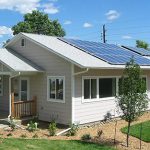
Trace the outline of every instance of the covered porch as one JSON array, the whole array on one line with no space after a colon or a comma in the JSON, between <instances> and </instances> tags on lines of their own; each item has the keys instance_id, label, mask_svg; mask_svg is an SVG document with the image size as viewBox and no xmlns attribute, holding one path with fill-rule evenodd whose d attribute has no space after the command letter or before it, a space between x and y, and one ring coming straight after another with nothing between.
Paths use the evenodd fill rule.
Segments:
<instances>
[{"instance_id":1,"label":"covered porch","mask_svg":"<svg viewBox=\"0 0 150 150\"><path fill-rule=\"evenodd\" d=\"M32 90L31 84L30 82L38 73L43 72L41 69L34 64L17 54L11 52L5 49L1 49L0 54L0 119L11 117L18 119L31 116L36 116L37 114L37 97L35 93L30 94Z\"/></svg>"}]
</instances>

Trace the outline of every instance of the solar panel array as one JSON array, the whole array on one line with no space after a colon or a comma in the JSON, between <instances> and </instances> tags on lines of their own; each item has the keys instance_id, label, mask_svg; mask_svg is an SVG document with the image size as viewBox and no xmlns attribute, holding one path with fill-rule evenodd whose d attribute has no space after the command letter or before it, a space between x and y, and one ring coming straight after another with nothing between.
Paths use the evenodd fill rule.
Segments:
<instances>
[{"instance_id":1,"label":"solar panel array","mask_svg":"<svg viewBox=\"0 0 150 150\"><path fill-rule=\"evenodd\" d=\"M142 55L145 56L150 56L150 50L147 50L143 48L139 48L126 46L121 46L128 49L132 51Z\"/></svg>"},{"instance_id":2,"label":"solar panel array","mask_svg":"<svg viewBox=\"0 0 150 150\"><path fill-rule=\"evenodd\" d=\"M118 46L113 44L106 44L98 42L85 41L73 39L59 38L58 39L60 40L77 48L78 48L83 51L98 58L107 62L111 64L118 65L122 65L126 64L134 55L134 59L137 64L142 65L150 65L150 60L134 52Z\"/></svg>"}]
</instances>

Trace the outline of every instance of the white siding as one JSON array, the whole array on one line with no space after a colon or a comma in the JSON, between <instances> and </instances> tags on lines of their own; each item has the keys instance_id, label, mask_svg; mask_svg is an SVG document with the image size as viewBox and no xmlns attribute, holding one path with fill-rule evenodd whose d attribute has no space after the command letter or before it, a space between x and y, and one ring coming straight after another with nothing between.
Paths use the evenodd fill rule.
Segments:
<instances>
[{"instance_id":1,"label":"white siding","mask_svg":"<svg viewBox=\"0 0 150 150\"><path fill-rule=\"evenodd\" d=\"M23 56L31 61L41 67L45 70L45 73L39 73L35 75L30 76L30 94L31 98L35 95L37 96L38 104L38 111L39 119L45 121L50 121L52 117L53 118L57 118L57 122L64 124L69 124L71 121L71 64L58 56L33 43L32 43L28 40L26 40L26 44L24 48L23 49L20 45L20 41L18 41L11 47L10 48L21 54ZM47 101L47 76L65 76L65 82L66 80L65 87L65 103L58 103Z\"/></svg>"},{"instance_id":2,"label":"white siding","mask_svg":"<svg viewBox=\"0 0 150 150\"><path fill-rule=\"evenodd\" d=\"M75 97L74 104L75 112L74 110L75 116L75 122L77 122L81 124L103 120L105 116L108 112L112 114L113 115L118 116L118 115L116 111L117 109L116 105L115 98L114 99L110 98L111 99L97 101L93 102L82 102L82 76L121 76L122 74L122 70L89 70L88 73L85 73L81 75L76 76L75 79ZM149 98L150 96L150 76L147 74L149 73L148 71L144 73L148 75L148 88ZM81 71L80 69L76 67L75 70L75 72Z\"/></svg>"}]
</instances>

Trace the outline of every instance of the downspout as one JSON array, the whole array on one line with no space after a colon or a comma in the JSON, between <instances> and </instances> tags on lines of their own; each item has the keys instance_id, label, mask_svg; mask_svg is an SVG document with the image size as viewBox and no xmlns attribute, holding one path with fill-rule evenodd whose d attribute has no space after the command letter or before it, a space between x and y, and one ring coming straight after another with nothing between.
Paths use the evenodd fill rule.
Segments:
<instances>
[{"instance_id":1,"label":"downspout","mask_svg":"<svg viewBox=\"0 0 150 150\"><path fill-rule=\"evenodd\" d=\"M12 117L11 116L11 80L12 78L20 76L21 73L19 72L18 74L11 76L9 76L9 114L8 118Z\"/></svg>"}]
</instances>

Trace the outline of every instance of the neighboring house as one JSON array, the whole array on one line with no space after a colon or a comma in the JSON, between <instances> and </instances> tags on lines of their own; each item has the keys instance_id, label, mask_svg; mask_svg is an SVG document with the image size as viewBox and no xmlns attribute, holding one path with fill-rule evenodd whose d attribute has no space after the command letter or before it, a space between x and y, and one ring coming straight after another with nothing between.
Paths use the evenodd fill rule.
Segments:
<instances>
[{"instance_id":1,"label":"neighboring house","mask_svg":"<svg viewBox=\"0 0 150 150\"><path fill-rule=\"evenodd\" d=\"M40 120L47 121L54 119L59 123L68 124L75 122L82 124L103 120L108 113L114 116L118 116L115 101L115 97L118 92L118 81L122 74L126 63L133 55L137 63L139 63L143 71L143 76L147 82L147 92L150 97L150 60L143 55L144 49L140 55L138 51L133 52L130 48L116 46L116 45L76 40L70 40L62 38L53 37L42 35L20 33L13 38L10 42L6 44L5 48L0 50L0 76L0 112L6 112L10 115L17 117L33 115L33 108L38 115ZM36 105L31 100L35 95L37 98Z\"/></svg>"}]
</instances>

